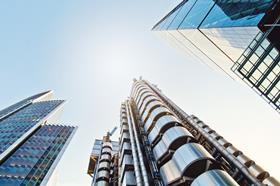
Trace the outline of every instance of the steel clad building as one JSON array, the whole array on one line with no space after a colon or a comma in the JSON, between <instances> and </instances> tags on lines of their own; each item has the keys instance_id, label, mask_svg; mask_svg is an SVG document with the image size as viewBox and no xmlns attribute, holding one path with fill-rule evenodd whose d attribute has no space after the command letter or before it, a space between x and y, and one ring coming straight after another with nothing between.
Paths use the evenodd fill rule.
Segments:
<instances>
[{"instance_id":1,"label":"steel clad building","mask_svg":"<svg viewBox=\"0 0 280 186\"><path fill-rule=\"evenodd\" d=\"M93 148L98 150L90 161L89 168L89 172L94 177L92 185L188 185L195 186L214 185L225 186L229 185L233 186L240 185L271 185L276 186L280 185L278 181L272 177L255 162L244 154L237 148L199 119L193 115L188 115L169 99L154 85L144 80L134 80L134 82L130 97L121 104L120 121L120 133L118 150L113 153L112 143L117 143L111 141L109 135L103 137L99 143L99 148Z\"/></svg>"}]
</instances>

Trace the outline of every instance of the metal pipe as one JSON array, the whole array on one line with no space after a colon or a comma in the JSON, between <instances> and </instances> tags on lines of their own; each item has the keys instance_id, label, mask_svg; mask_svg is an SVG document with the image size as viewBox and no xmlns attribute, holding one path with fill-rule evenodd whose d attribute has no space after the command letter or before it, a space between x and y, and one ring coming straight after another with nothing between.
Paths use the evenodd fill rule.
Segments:
<instances>
[{"instance_id":1,"label":"metal pipe","mask_svg":"<svg viewBox=\"0 0 280 186\"><path fill-rule=\"evenodd\" d=\"M95 184L96 184L97 175L99 167L101 155L102 155L103 145L100 149L100 153L99 153L97 165L96 164L93 176L95 177L93 177L92 186Z\"/></svg>"},{"instance_id":2,"label":"metal pipe","mask_svg":"<svg viewBox=\"0 0 280 186\"><path fill-rule=\"evenodd\" d=\"M135 147L136 145L135 146L135 141L134 136L132 130L131 118L128 107L128 102L126 102L126 110L128 118L129 132L131 140L132 153L133 157L134 166L136 178L136 182L138 186L142 186L143 185L141 177L141 173L139 169L139 165L138 161L139 162L137 154Z\"/></svg>"},{"instance_id":3,"label":"metal pipe","mask_svg":"<svg viewBox=\"0 0 280 186\"><path fill-rule=\"evenodd\" d=\"M134 134L136 140L136 144L139 157L140 162L140 166L143 178L144 184L145 186L149 186L149 183L147 173L144 162L143 157L142 151L140 147L139 138L138 140L136 128L133 115L132 112L131 106L129 103L129 106L128 106L131 117L132 123Z\"/></svg>"},{"instance_id":4,"label":"metal pipe","mask_svg":"<svg viewBox=\"0 0 280 186\"><path fill-rule=\"evenodd\" d=\"M227 157L227 159L231 160L232 163L235 164L238 169L250 180L255 184L257 185L261 185L259 181L255 177L250 174L247 167L246 167L237 160L235 156L226 151L226 148L222 146L217 143L212 143L216 141L217 140L213 139L209 134L209 136L204 134L205 133L200 133L203 137L207 139L207 141L211 143L216 149L218 149L220 153L224 155L224 157ZM145 83L157 94L161 96L159 97L163 100L164 98L165 100L166 101L174 107L178 113L179 114L175 113L176 116L180 115L192 125L192 127L193 127L198 130L199 129L203 127L198 126L192 119L192 117L187 114L180 108L174 103L159 91L152 86L149 82L145 81L144 83Z\"/></svg>"},{"instance_id":5,"label":"metal pipe","mask_svg":"<svg viewBox=\"0 0 280 186\"><path fill-rule=\"evenodd\" d=\"M224 157L228 157L226 158L232 161L231 162L237 166L241 172L249 178L253 183L257 185L261 185L259 181L253 176L249 173L248 168L244 165L233 155L226 150L226 148L218 143L214 143L218 141L217 140L213 138L210 134L206 133L201 133L201 135L211 142L211 143L215 148L219 150L220 153L224 155ZM188 120L197 130L202 129L203 131L203 128L196 124L192 117L187 117Z\"/></svg>"}]
</instances>

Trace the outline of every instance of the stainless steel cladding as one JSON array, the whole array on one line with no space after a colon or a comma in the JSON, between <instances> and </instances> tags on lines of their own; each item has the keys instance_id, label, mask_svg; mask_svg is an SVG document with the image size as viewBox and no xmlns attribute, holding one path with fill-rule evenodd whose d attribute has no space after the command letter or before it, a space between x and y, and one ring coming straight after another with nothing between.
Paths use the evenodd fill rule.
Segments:
<instances>
[{"instance_id":1,"label":"stainless steel cladding","mask_svg":"<svg viewBox=\"0 0 280 186\"><path fill-rule=\"evenodd\" d=\"M122 180L122 186L132 185L136 185L135 179L136 181L135 175L133 171L128 171L126 172L125 172L123 177Z\"/></svg>"},{"instance_id":2,"label":"stainless steel cladding","mask_svg":"<svg viewBox=\"0 0 280 186\"><path fill-rule=\"evenodd\" d=\"M138 113L138 126L142 127L147 137L148 141L146 145L148 145L152 151L152 155L155 158L157 167L160 171L162 180L162 184L166 185L179 184L189 184L197 177L207 171L213 169L223 170L221 164L213 158L209 152L201 145L197 143L197 141L190 131L183 125L179 118L175 115L155 92L143 81L136 81L132 89L130 104L135 105L135 112Z\"/></svg>"},{"instance_id":3,"label":"stainless steel cladding","mask_svg":"<svg viewBox=\"0 0 280 186\"><path fill-rule=\"evenodd\" d=\"M241 171L239 172L244 175L255 184L262 185L260 184L265 184L265 180L272 180L272 181L269 185L274 182L275 183L271 185L279 185L276 180L272 177L270 179L270 176L268 172L263 169L252 160L245 155L238 149L225 139L210 128L195 116L190 116L189 121L196 126L196 127L201 133L204 136L221 152L228 161L229 161Z\"/></svg>"},{"instance_id":4,"label":"stainless steel cladding","mask_svg":"<svg viewBox=\"0 0 280 186\"><path fill-rule=\"evenodd\" d=\"M224 171L220 170L215 169L217 170L211 170L204 173L199 176L192 182L191 186L195 186L210 185L228 186L237 186L236 182Z\"/></svg>"},{"instance_id":5,"label":"stainless steel cladding","mask_svg":"<svg viewBox=\"0 0 280 186\"><path fill-rule=\"evenodd\" d=\"M139 184L137 185L141 184L139 167L135 157L136 153L135 146L133 146L135 142L134 140L134 136L131 135L131 123L127 110L126 104L124 103L121 108L121 129L120 133L121 137L120 139L119 168L119 181L118 185L135 184L133 185ZM136 171L136 176L135 178L134 172Z\"/></svg>"},{"instance_id":6,"label":"stainless steel cladding","mask_svg":"<svg viewBox=\"0 0 280 186\"><path fill-rule=\"evenodd\" d=\"M180 126L176 127L173 127L169 129L163 134L162 138L158 143L153 149L154 154L157 161L160 167L164 162L165 162L169 160L172 156L175 150L179 147L186 143L192 142L196 141L195 140L191 133L186 129Z\"/></svg>"},{"instance_id":7,"label":"stainless steel cladding","mask_svg":"<svg viewBox=\"0 0 280 186\"><path fill-rule=\"evenodd\" d=\"M109 180L109 171L107 170L100 170L98 171L97 180L101 179L99 180L104 180L108 182Z\"/></svg>"},{"instance_id":8,"label":"stainless steel cladding","mask_svg":"<svg viewBox=\"0 0 280 186\"><path fill-rule=\"evenodd\" d=\"M94 186L109 186L109 183L106 181L99 181L95 183Z\"/></svg>"},{"instance_id":9,"label":"stainless steel cladding","mask_svg":"<svg viewBox=\"0 0 280 186\"><path fill-rule=\"evenodd\" d=\"M172 158L172 159L162 166L160 170L165 184L168 185L177 184L182 183L186 181L190 183L198 176L206 171L210 169L216 168L220 168L219 164L216 161L200 144L194 143L190 143L182 146L178 149L175 152ZM175 174L173 173L171 177L167 176L170 175L170 170L172 173L174 169L176 169Z\"/></svg>"},{"instance_id":10,"label":"stainless steel cladding","mask_svg":"<svg viewBox=\"0 0 280 186\"><path fill-rule=\"evenodd\" d=\"M95 176L95 181L97 185L108 185L109 183L111 166L112 148L112 144L109 142L103 142L102 144L101 153L99 157L99 162L97 166L97 172Z\"/></svg>"},{"instance_id":11,"label":"stainless steel cladding","mask_svg":"<svg viewBox=\"0 0 280 186\"><path fill-rule=\"evenodd\" d=\"M148 136L150 145L153 149L158 166L161 166L161 172L166 174L162 179L168 179L168 171L162 171L169 162L170 167L176 166L176 163L171 163L177 150L175 149L169 149L163 140L166 132L173 128L180 126L188 130L188 132L192 134L193 140L192 142L198 143L213 156L217 163L222 165L217 169L224 171L229 176L242 185L261 185L265 184L275 186L280 185L276 179L270 176L268 172L263 169L252 160L245 155L236 147L196 117L192 115L187 114L173 102L162 93L162 91L152 84L147 81L139 79L134 81L133 89L131 95L132 98L136 104L137 110L142 109L139 113L141 122L140 122L144 127ZM174 169L174 172L170 173L171 177L174 176L177 170ZM161 118L166 118L166 121L161 121ZM170 117L175 117L176 122ZM183 144L187 144L190 142L186 142Z\"/></svg>"},{"instance_id":12,"label":"stainless steel cladding","mask_svg":"<svg viewBox=\"0 0 280 186\"><path fill-rule=\"evenodd\" d=\"M96 185L121 185L125 186L130 185L144 186L153 185L159 186L168 185L188 185L192 186L211 185L229 186L246 185L255 185L280 186L279 182L248 157L241 152L237 147L233 145L209 126L194 116L187 114L168 98L154 85L144 80L135 80L130 97L122 103L120 111L120 130L118 155L114 154L114 144L109 140L108 136L104 138L101 147L96 171Z\"/></svg>"},{"instance_id":13,"label":"stainless steel cladding","mask_svg":"<svg viewBox=\"0 0 280 186\"><path fill-rule=\"evenodd\" d=\"M163 134L170 128L176 126L180 126L182 125L174 116L170 115L165 115L161 117L155 122L155 123L153 128L151 130L148 136L151 144L153 146L158 142Z\"/></svg>"}]
</instances>

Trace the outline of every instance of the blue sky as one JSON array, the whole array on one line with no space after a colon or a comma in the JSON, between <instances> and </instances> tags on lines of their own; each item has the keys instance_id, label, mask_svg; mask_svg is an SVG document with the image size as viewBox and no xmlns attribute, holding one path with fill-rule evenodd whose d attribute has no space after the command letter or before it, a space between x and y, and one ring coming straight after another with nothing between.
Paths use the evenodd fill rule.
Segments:
<instances>
[{"instance_id":1,"label":"blue sky","mask_svg":"<svg viewBox=\"0 0 280 186\"><path fill-rule=\"evenodd\" d=\"M1 85L0 108L7 106L16 101L38 92L50 89L54 90L55 98L68 100L61 119L65 124L78 125L79 129L61 161L58 168L58 186L89 185L90 177L86 175L86 171L90 152L95 138L100 138L108 130L119 125L119 113L120 103L129 95L132 82L132 78L142 76L159 86L165 93L188 113L197 115L214 129L266 169L270 171L273 176L280 178L278 158L280 157L279 138L280 127L279 122L279 115L252 90L211 69L176 50L151 32L151 27L172 8L180 1L156 0L152 1L146 0L137 1L121 0L117 1L109 0L56 0L40 1L30 0L24 1L15 0L0 2L0 60L1 66L0 73Z\"/></svg>"}]
</instances>

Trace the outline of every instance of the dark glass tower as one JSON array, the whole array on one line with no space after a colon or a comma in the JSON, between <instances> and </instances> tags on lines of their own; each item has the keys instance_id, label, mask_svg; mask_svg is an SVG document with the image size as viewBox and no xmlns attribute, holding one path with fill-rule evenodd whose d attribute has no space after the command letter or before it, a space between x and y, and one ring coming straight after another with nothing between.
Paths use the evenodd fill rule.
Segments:
<instances>
[{"instance_id":1,"label":"dark glass tower","mask_svg":"<svg viewBox=\"0 0 280 186\"><path fill-rule=\"evenodd\" d=\"M272 177L256 163L206 124L193 115L188 115L169 99L154 85L144 80L135 80L132 89L130 97L122 103L120 117L120 127L119 150L113 155L107 156L108 152L112 152L108 138L103 138L102 146L95 144L94 150L97 150L99 158L92 158L97 156L91 156L91 159L97 160L89 165L90 173L95 172L98 178L93 180L93 185L167 185L189 185L194 186L217 185L221 186L254 185L260 185L279 186L280 184L276 179Z\"/></svg>"},{"instance_id":2,"label":"dark glass tower","mask_svg":"<svg viewBox=\"0 0 280 186\"><path fill-rule=\"evenodd\" d=\"M52 93L50 90L33 96L23 100L1 111L0 112L0 185L46 185L49 179L64 151L66 147L69 143L75 131L75 127L58 125L59 124L50 125L49 123L54 122L63 105L64 101L60 100L50 100Z\"/></svg>"},{"instance_id":3,"label":"dark glass tower","mask_svg":"<svg viewBox=\"0 0 280 186\"><path fill-rule=\"evenodd\" d=\"M153 30L172 42L177 44L198 60L202 61L217 70L222 71L236 79L240 78L257 92L278 111L280 106L280 71L279 38L280 2L277 0L238 0L234 1L210 0L184 0L153 27Z\"/></svg>"}]
</instances>

